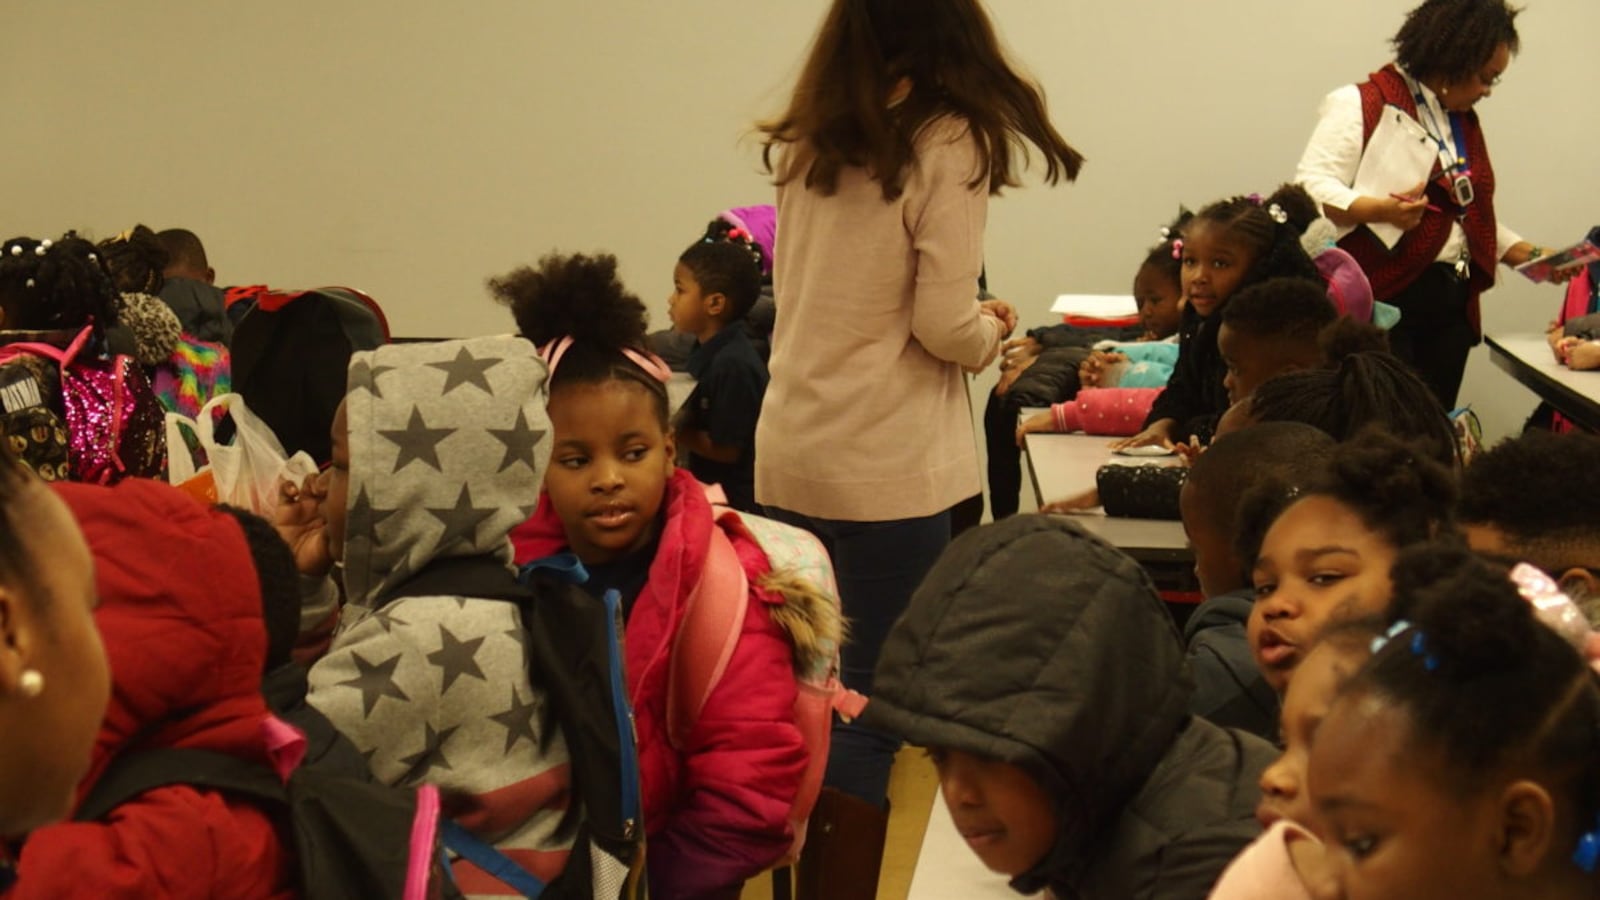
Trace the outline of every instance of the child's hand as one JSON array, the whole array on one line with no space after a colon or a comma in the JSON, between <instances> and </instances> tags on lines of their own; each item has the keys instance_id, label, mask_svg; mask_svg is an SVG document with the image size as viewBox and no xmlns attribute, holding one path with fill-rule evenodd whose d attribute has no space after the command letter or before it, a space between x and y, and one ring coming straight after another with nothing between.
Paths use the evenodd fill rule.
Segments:
<instances>
[{"instance_id":1,"label":"child's hand","mask_svg":"<svg viewBox=\"0 0 1600 900\"><path fill-rule=\"evenodd\" d=\"M1001 362L1002 370L1007 370L1016 366L1025 365L1042 352L1043 348L1036 338L1029 336L1014 338L1007 341L1002 345Z\"/></svg>"},{"instance_id":2,"label":"child's hand","mask_svg":"<svg viewBox=\"0 0 1600 900\"><path fill-rule=\"evenodd\" d=\"M1191 467L1196 459L1205 451L1206 447L1196 435L1191 435L1188 441L1175 443L1174 448L1181 464L1186 467Z\"/></svg>"},{"instance_id":3,"label":"child's hand","mask_svg":"<svg viewBox=\"0 0 1600 900\"><path fill-rule=\"evenodd\" d=\"M1055 431L1054 418L1052 412L1037 413L1024 420L1017 428L1015 433L1016 443L1020 449L1024 446L1026 435L1032 433L1046 433Z\"/></svg>"},{"instance_id":4,"label":"child's hand","mask_svg":"<svg viewBox=\"0 0 1600 900\"><path fill-rule=\"evenodd\" d=\"M1171 438L1171 430L1177 423L1171 419L1162 419L1154 423L1136 435L1113 442L1109 445L1113 450L1121 450L1145 446L1159 446L1169 449L1173 449Z\"/></svg>"},{"instance_id":5,"label":"child's hand","mask_svg":"<svg viewBox=\"0 0 1600 900\"><path fill-rule=\"evenodd\" d=\"M1559 346L1565 336L1563 326L1557 321L1553 320L1548 323L1546 330L1546 340L1558 362L1563 362Z\"/></svg>"},{"instance_id":6,"label":"child's hand","mask_svg":"<svg viewBox=\"0 0 1600 900\"><path fill-rule=\"evenodd\" d=\"M1091 489L1083 493L1045 504L1038 510L1042 514L1060 514L1084 511L1099 506L1100 502L1097 489Z\"/></svg>"},{"instance_id":7,"label":"child's hand","mask_svg":"<svg viewBox=\"0 0 1600 900\"><path fill-rule=\"evenodd\" d=\"M1100 385L1103 372L1109 366L1128 361L1128 357L1124 354L1104 351L1092 351L1086 359L1080 364L1079 373L1080 387L1096 387Z\"/></svg>"},{"instance_id":8,"label":"child's hand","mask_svg":"<svg viewBox=\"0 0 1600 900\"><path fill-rule=\"evenodd\" d=\"M334 562L328 543L326 531L326 521L320 513L319 506L326 493L321 473L309 475L299 487L286 479L280 482L278 500L274 513L274 524L280 536L291 550L298 570L308 576L320 577L331 571Z\"/></svg>"},{"instance_id":9,"label":"child's hand","mask_svg":"<svg viewBox=\"0 0 1600 900\"><path fill-rule=\"evenodd\" d=\"M1003 369L995 390L998 395L1005 395L1011 388L1022 374L1037 361L1037 357L1029 357L1021 362Z\"/></svg>"},{"instance_id":10,"label":"child's hand","mask_svg":"<svg viewBox=\"0 0 1600 900\"><path fill-rule=\"evenodd\" d=\"M997 299L980 301L980 307L983 313L995 317L1003 324L1003 337L1009 337L1016 327L1018 320L1015 310L1007 301Z\"/></svg>"},{"instance_id":11,"label":"child's hand","mask_svg":"<svg viewBox=\"0 0 1600 900\"><path fill-rule=\"evenodd\" d=\"M1573 343L1569 345L1564 342L1566 364L1573 370L1591 370L1600 369L1600 342L1572 338Z\"/></svg>"}]
</instances>

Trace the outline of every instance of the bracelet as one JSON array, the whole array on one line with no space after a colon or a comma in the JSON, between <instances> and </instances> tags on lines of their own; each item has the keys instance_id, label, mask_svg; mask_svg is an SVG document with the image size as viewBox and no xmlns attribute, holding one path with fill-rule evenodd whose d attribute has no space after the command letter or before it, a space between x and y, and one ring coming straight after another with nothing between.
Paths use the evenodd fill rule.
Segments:
<instances>
[{"instance_id":1,"label":"bracelet","mask_svg":"<svg viewBox=\"0 0 1600 900\"><path fill-rule=\"evenodd\" d=\"M1531 262L1540 258L1545 255L1545 248L1538 246L1533 246L1528 257L1528 262Z\"/></svg>"}]
</instances>

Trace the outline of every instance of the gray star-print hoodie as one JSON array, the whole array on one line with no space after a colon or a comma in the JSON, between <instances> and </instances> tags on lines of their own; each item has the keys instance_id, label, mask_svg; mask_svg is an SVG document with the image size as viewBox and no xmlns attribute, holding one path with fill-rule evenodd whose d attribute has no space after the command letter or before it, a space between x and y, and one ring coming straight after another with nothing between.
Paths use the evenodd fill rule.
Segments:
<instances>
[{"instance_id":1,"label":"gray star-print hoodie","mask_svg":"<svg viewBox=\"0 0 1600 900\"><path fill-rule=\"evenodd\" d=\"M388 346L352 357L347 398L350 462L343 576L347 603L330 650L311 670L309 700L355 743L380 781L393 784L433 783L467 805L457 820L546 881L560 871L575 837L577 804L569 804L569 751L540 686L532 684L519 609L507 601L450 595L407 596L406 582L443 560L479 560L512 571L508 531L532 514L550 453L545 398L546 369L530 343L518 337L491 337L431 344ZM457 878L468 896L504 896L510 891L466 863L456 863Z\"/></svg>"}]
</instances>

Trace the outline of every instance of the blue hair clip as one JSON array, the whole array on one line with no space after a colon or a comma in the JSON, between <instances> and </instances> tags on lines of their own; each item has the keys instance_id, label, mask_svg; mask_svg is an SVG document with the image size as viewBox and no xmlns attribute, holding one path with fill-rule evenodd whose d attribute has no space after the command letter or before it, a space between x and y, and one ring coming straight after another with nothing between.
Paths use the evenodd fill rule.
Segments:
<instances>
[{"instance_id":1,"label":"blue hair clip","mask_svg":"<svg viewBox=\"0 0 1600 900\"><path fill-rule=\"evenodd\" d=\"M1427 652L1424 633L1419 630L1414 634L1410 646L1411 653L1416 656L1422 657L1425 670L1431 672L1436 670L1438 666L1438 659Z\"/></svg>"},{"instance_id":2,"label":"blue hair clip","mask_svg":"<svg viewBox=\"0 0 1600 900\"><path fill-rule=\"evenodd\" d=\"M1580 836L1577 847L1572 856L1573 862L1585 873L1593 874L1600 865L1600 817L1597 817L1596 826Z\"/></svg>"}]
</instances>

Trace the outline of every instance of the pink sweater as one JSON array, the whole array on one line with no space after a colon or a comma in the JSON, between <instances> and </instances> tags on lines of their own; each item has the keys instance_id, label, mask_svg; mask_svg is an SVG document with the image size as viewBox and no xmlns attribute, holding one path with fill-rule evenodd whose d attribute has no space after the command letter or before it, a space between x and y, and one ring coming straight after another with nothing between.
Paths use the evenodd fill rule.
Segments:
<instances>
[{"instance_id":1,"label":"pink sweater","mask_svg":"<svg viewBox=\"0 0 1600 900\"><path fill-rule=\"evenodd\" d=\"M857 521L881 521L933 515L980 491L979 469L963 367L979 369L995 358L1002 331L996 319L982 315L976 298L988 199L987 182L968 187L979 167L974 144L963 119L944 118L926 127L917 140L917 160L901 197L889 203L863 169L845 169L833 197L806 188L802 176L779 188L775 279L777 312L768 388L756 435L756 492L759 502L815 517Z\"/></svg>"}]
</instances>

